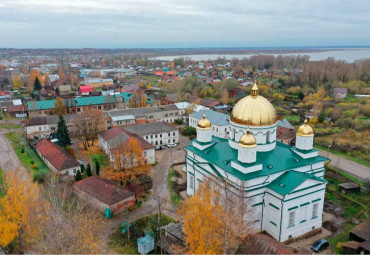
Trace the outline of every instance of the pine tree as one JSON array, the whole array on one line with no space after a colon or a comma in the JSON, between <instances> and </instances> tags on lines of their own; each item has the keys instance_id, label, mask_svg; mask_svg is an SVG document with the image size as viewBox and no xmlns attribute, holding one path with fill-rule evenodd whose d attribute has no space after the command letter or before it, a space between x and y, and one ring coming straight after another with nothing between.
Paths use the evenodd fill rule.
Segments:
<instances>
[{"instance_id":1,"label":"pine tree","mask_svg":"<svg viewBox=\"0 0 370 255\"><path fill-rule=\"evenodd\" d=\"M81 169L81 173L84 173L85 168L84 170L84 164L81 164L81 168L80 166Z\"/></svg>"},{"instance_id":2,"label":"pine tree","mask_svg":"<svg viewBox=\"0 0 370 255\"><path fill-rule=\"evenodd\" d=\"M82 171L78 170L75 177L75 181L79 181L83 179L82 178L81 172Z\"/></svg>"},{"instance_id":3,"label":"pine tree","mask_svg":"<svg viewBox=\"0 0 370 255\"><path fill-rule=\"evenodd\" d=\"M100 176L99 175L100 171L100 165L99 161L96 161L95 164L96 175Z\"/></svg>"},{"instance_id":4,"label":"pine tree","mask_svg":"<svg viewBox=\"0 0 370 255\"><path fill-rule=\"evenodd\" d=\"M87 172L86 170L87 176L92 176L91 167L91 166L89 162L87 166Z\"/></svg>"},{"instance_id":5,"label":"pine tree","mask_svg":"<svg viewBox=\"0 0 370 255\"><path fill-rule=\"evenodd\" d=\"M42 87L41 84L41 83L38 77L36 76L34 83L34 91L40 91Z\"/></svg>"},{"instance_id":6,"label":"pine tree","mask_svg":"<svg viewBox=\"0 0 370 255\"><path fill-rule=\"evenodd\" d=\"M71 144L71 140L69 136L68 128L67 127L64 119L63 116L59 116L59 120L58 124L57 131L58 144L63 147L67 147L66 146Z\"/></svg>"}]
</instances>

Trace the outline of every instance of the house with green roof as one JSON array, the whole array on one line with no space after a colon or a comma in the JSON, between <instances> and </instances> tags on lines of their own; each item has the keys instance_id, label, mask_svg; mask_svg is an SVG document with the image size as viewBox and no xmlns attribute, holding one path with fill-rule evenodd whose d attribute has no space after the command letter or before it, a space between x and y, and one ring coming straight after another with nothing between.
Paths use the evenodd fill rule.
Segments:
<instances>
[{"instance_id":1,"label":"house with green roof","mask_svg":"<svg viewBox=\"0 0 370 255\"><path fill-rule=\"evenodd\" d=\"M240 100L234 107L227 125L229 134L227 138L218 137L214 135L213 128L215 121L208 118L211 111L199 112L203 117L196 122L197 138L191 141L189 146L185 147L186 155L186 163L184 169L187 176L187 195L191 196L195 194L200 185L210 181L238 195L239 199L247 205L248 209L243 217L245 227L251 228L251 232L260 232L265 231L278 241L284 242L292 238L296 238L321 228L324 199L326 185L324 164L329 160L318 155L318 151L313 148L314 131L312 127L306 122L300 126L296 135L296 146L290 146L276 140L277 121L275 109L268 100L259 95L256 83L252 89L251 95Z\"/></svg>"}]
</instances>

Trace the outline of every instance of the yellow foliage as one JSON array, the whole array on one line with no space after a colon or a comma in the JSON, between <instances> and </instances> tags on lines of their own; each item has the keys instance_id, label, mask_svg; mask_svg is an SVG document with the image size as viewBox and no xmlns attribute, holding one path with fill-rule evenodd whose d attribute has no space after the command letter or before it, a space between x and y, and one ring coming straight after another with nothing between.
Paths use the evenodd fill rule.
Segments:
<instances>
[{"instance_id":1,"label":"yellow foliage","mask_svg":"<svg viewBox=\"0 0 370 255\"><path fill-rule=\"evenodd\" d=\"M21 80L19 75L17 74L15 74L13 78L12 83L14 88L20 88L24 86L24 82Z\"/></svg>"}]
</instances>

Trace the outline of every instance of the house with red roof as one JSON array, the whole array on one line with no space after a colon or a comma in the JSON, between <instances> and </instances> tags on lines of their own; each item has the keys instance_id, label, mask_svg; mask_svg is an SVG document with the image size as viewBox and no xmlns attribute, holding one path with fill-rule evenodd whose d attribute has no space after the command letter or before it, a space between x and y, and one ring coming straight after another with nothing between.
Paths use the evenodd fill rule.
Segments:
<instances>
[{"instance_id":1,"label":"house with red roof","mask_svg":"<svg viewBox=\"0 0 370 255\"><path fill-rule=\"evenodd\" d=\"M36 150L40 157L51 170L59 176L66 177L71 176L75 176L78 170L80 170L80 163L73 157L62 148L46 139L42 139L36 146Z\"/></svg>"},{"instance_id":2,"label":"house with red roof","mask_svg":"<svg viewBox=\"0 0 370 255\"><path fill-rule=\"evenodd\" d=\"M161 71L155 71L155 75L160 76L161 76L165 73L164 72L160 70Z\"/></svg>"},{"instance_id":3,"label":"house with red roof","mask_svg":"<svg viewBox=\"0 0 370 255\"><path fill-rule=\"evenodd\" d=\"M82 95L90 95L90 93L94 92L94 90L92 86L84 85L86 86L81 86L79 87L79 91L81 94Z\"/></svg>"},{"instance_id":4,"label":"house with red roof","mask_svg":"<svg viewBox=\"0 0 370 255\"><path fill-rule=\"evenodd\" d=\"M83 199L92 206L99 210L104 212L107 208L111 209L112 213L118 213L122 211L135 205L135 195L133 192L126 190L123 186L115 184L114 182L101 178L97 176L92 176L74 183L73 186L73 192L78 196Z\"/></svg>"}]
</instances>

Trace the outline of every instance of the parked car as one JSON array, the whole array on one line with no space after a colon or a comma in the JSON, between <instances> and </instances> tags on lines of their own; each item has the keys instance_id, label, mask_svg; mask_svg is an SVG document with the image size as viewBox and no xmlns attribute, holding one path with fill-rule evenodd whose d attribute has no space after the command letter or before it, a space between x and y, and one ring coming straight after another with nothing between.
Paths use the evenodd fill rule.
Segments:
<instances>
[{"instance_id":1,"label":"parked car","mask_svg":"<svg viewBox=\"0 0 370 255\"><path fill-rule=\"evenodd\" d=\"M174 143L173 143L166 145L170 148L175 147L178 145Z\"/></svg>"},{"instance_id":2,"label":"parked car","mask_svg":"<svg viewBox=\"0 0 370 255\"><path fill-rule=\"evenodd\" d=\"M158 144L155 148L155 150L162 150L163 148L163 146L159 145Z\"/></svg>"},{"instance_id":3,"label":"parked car","mask_svg":"<svg viewBox=\"0 0 370 255\"><path fill-rule=\"evenodd\" d=\"M328 248L329 246L329 245L328 241L324 239L320 239L320 240L316 242L311 246L311 250L318 253Z\"/></svg>"}]
</instances>

